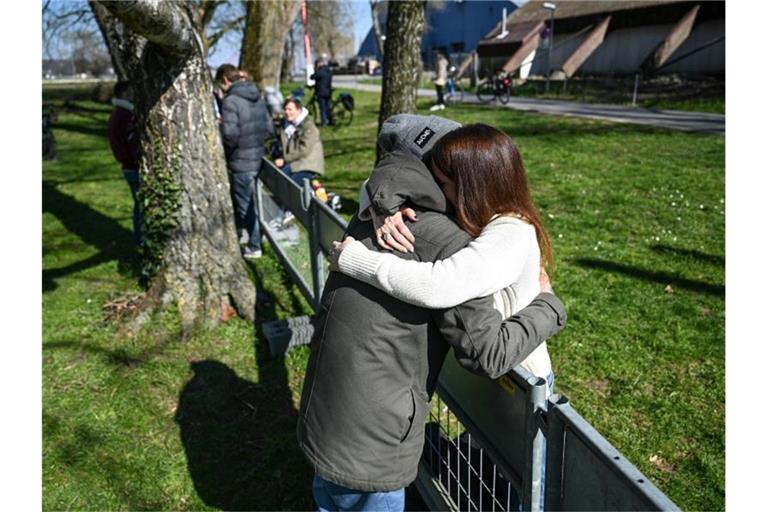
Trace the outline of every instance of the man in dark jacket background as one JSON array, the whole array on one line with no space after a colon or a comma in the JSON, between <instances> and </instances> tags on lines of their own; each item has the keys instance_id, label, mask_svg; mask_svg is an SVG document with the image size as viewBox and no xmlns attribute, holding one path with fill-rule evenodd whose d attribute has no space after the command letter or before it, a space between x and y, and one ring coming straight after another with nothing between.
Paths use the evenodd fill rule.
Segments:
<instances>
[{"instance_id":1,"label":"man in dark jacket background","mask_svg":"<svg viewBox=\"0 0 768 512\"><path fill-rule=\"evenodd\" d=\"M424 441L424 423L442 364L451 347L458 362L468 370L494 379L506 373L528 356L539 344L563 328L566 318L564 307L554 293L541 293L530 305L506 321L494 308L492 296L474 299L451 309L430 310L406 304L364 283L334 271L327 280L315 326L297 426L298 443L316 471L312 490L320 510L404 510L404 488L415 479ZM368 185L372 203L406 187L414 199L420 221L410 226L417 241L414 253L394 253L401 257L423 261L443 260L466 245L471 239L446 212L449 204L421 158L443 134L460 125L436 117L408 116L412 124L385 123L378 141L387 152L386 142L394 139L410 141L411 152L397 151L388 154L377 166L378 178ZM373 250L379 250L371 223L354 217L346 232ZM428 120L427 124L418 125L419 120Z\"/></svg>"},{"instance_id":2,"label":"man in dark jacket background","mask_svg":"<svg viewBox=\"0 0 768 512\"><path fill-rule=\"evenodd\" d=\"M321 118L321 125L325 126L331 121L330 110L330 100L332 92L332 71L325 59L319 59L317 65L317 69L311 78L315 80L315 95L318 101Z\"/></svg>"},{"instance_id":3,"label":"man in dark jacket background","mask_svg":"<svg viewBox=\"0 0 768 512\"><path fill-rule=\"evenodd\" d=\"M221 115L221 130L229 174L231 193L235 211L236 227L242 227L247 231L248 241L243 253L244 258L253 259L261 257L261 236L255 200L255 181L259 172L264 151L265 139L274 133L274 127L266 105L257 86L249 80L244 79L240 71L223 65L217 70L216 78L226 95L222 100Z\"/></svg>"}]
</instances>

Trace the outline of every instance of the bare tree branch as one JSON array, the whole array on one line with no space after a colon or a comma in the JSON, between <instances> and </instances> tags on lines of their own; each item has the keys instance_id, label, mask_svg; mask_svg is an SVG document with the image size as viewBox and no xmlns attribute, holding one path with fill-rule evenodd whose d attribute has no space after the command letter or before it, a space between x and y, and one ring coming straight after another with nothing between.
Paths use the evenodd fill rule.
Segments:
<instances>
[{"instance_id":1,"label":"bare tree branch","mask_svg":"<svg viewBox=\"0 0 768 512\"><path fill-rule=\"evenodd\" d=\"M136 0L121 2L101 2L104 6L113 14L121 19L126 26L149 41L176 53L184 53L195 48L196 44L195 30L189 16L184 9L177 9L176 2Z\"/></svg>"},{"instance_id":2,"label":"bare tree branch","mask_svg":"<svg viewBox=\"0 0 768 512\"><path fill-rule=\"evenodd\" d=\"M243 15L226 23L221 26L217 31L213 33L208 36L208 47L209 49L213 48L224 35L233 30L242 29L246 19L246 15Z\"/></svg>"}]
</instances>

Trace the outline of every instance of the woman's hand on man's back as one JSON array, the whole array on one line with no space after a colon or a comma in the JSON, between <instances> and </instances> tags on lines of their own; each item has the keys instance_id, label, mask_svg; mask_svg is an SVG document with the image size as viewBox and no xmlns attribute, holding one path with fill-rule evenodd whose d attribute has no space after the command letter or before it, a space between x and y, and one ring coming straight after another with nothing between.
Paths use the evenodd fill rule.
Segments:
<instances>
[{"instance_id":1,"label":"woman's hand on man's back","mask_svg":"<svg viewBox=\"0 0 768 512\"><path fill-rule=\"evenodd\" d=\"M412 221L417 221L417 217L415 211L411 208L401 208L401 210L389 216L384 217L379 215L371 208L371 216L376 234L376 239L379 246L384 249L391 250L397 250L401 252L414 252L414 248L413 244L415 238L408 227L404 224L403 216Z\"/></svg>"}]
</instances>

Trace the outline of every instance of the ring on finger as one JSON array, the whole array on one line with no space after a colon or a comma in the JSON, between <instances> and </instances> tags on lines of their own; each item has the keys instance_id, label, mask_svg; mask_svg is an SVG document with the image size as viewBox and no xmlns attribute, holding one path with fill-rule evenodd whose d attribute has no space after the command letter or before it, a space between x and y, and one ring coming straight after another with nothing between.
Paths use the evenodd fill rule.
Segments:
<instances>
[{"instance_id":1,"label":"ring on finger","mask_svg":"<svg viewBox=\"0 0 768 512\"><path fill-rule=\"evenodd\" d=\"M388 232L384 232L381 236L384 241L387 241L389 237L389 233Z\"/></svg>"}]
</instances>

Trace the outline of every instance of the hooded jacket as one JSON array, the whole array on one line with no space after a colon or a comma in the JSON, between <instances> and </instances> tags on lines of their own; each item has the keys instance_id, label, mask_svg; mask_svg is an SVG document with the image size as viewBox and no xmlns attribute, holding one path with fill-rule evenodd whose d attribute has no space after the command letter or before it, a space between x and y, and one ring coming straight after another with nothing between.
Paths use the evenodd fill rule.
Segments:
<instances>
[{"instance_id":1,"label":"hooded jacket","mask_svg":"<svg viewBox=\"0 0 768 512\"><path fill-rule=\"evenodd\" d=\"M456 307L442 310L428 310L404 303L369 285L333 271L326 282L311 344L311 353L302 395L297 430L299 444L319 476L336 484L362 491L389 491L403 488L415 479L424 441L424 424L441 367L450 347L459 363L469 371L492 378L498 378L514 368L538 345L564 327L566 315L563 305L553 294L541 294L526 308L505 322L495 309L492 297L474 299ZM416 238L415 253L395 253L402 257L431 262L446 258L469 242L470 238L451 217L414 204L420 221L409 226ZM425 203L445 210L444 196L419 158L409 153L395 152L386 156L376 168L389 170L378 175L400 176L409 183L397 183L398 188L419 189ZM354 217L346 232L372 249L378 250L370 223ZM383 192L389 180L377 184L377 191Z\"/></svg>"},{"instance_id":2,"label":"hooded jacket","mask_svg":"<svg viewBox=\"0 0 768 512\"><path fill-rule=\"evenodd\" d=\"M260 168L261 160L264 155L264 144L268 136L274 134L274 128L265 103L261 96L258 88L253 82L241 80L233 83L222 101L222 135L228 169L233 172L257 172Z\"/></svg>"}]
</instances>

